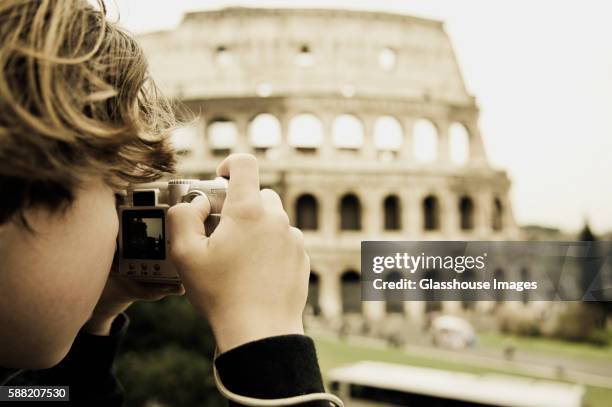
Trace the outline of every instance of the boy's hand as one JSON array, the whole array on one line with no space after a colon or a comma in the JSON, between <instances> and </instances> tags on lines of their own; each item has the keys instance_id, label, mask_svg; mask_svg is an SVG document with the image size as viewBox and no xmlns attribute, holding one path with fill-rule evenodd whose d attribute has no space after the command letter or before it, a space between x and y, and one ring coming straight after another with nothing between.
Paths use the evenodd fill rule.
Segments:
<instances>
[{"instance_id":1,"label":"boy's hand","mask_svg":"<svg viewBox=\"0 0 612 407\"><path fill-rule=\"evenodd\" d=\"M206 238L203 224L210 211L210 205L206 197L199 197L190 203L182 203L171 208L168 213L168 228L172 243L170 253L186 288L188 299L199 312L208 318L215 335L219 349L223 352L248 342L266 337L285 334L303 334L302 313L306 302L310 261L304 250L302 232L290 225L279 196L269 188L260 191L257 161L252 155L236 154L227 157L216 170L219 176L229 177L229 185L219 224L211 236Z\"/></svg>"},{"instance_id":2,"label":"boy's hand","mask_svg":"<svg viewBox=\"0 0 612 407\"><path fill-rule=\"evenodd\" d=\"M152 301L157 301L169 295L180 295L184 294L184 289L182 285L168 285L153 283L141 282L127 279L122 277L111 275L108 279L103 292L90 318L83 327L84 332L96 335L109 335L112 323L118 314L124 311L134 302L139 300Z\"/></svg>"}]
</instances>

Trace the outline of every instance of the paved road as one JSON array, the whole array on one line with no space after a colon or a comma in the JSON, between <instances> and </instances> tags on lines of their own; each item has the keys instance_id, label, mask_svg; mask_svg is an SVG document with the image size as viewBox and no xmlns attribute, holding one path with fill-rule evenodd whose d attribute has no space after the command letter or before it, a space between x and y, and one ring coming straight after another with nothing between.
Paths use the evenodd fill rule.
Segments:
<instances>
[{"instance_id":1,"label":"paved road","mask_svg":"<svg viewBox=\"0 0 612 407\"><path fill-rule=\"evenodd\" d=\"M533 351L517 350L512 360L506 359L499 348L480 346L457 351L442 349L429 345L427 340L422 339L417 341L409 341L412 343L402 347L403 351L410 355L484 368L491 368L548 379L565 380L586 385L608 388L612 389L612 364L607 361L600 361L591 358L587 359L576 358L547 352L542 353ZM375 339L357 336L351 336L345 340L357 345L378 348L384 348L388 346L384 340ZM415 346L415 342L421 343Z\"/></svg>"}]
</instances>

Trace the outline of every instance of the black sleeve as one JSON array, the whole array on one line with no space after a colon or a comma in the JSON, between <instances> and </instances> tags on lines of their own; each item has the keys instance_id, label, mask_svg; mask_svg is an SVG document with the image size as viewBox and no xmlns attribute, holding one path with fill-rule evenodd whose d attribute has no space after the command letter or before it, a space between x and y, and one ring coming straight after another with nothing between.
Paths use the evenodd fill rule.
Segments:
<instances>
[{"instance_id":1,"label":"black sleeve","mask_svg":"<svg viewBox=\"0 0 612 407\"><path fill-rule=\"evenodd\" d=\"M266 399L282 398L318 392L325 392L318 364L314 343L309 337L302 335L282 335L263 339L242 345L218 356L215 363L221 381L226 388L237 395ZM329 407L330 402L311 402L303 405ZM239 406L237 404L230 402L230 406Z\"/></svg>"},{"instance_id":2,"label":"black sleeve","mask_svg":"<svg viewBox=\"0 0 612 407\"><path fill-rule=\"evenodd\" d=\"M57 365L49 369L27 372L24 376L24 384L30 385L69 386L70 405L87 405L94 406L101 405L110 407L121 406L124 401L124 394L123 389L115 377L112 368L114 358L127 329L129 322L127 315L121 313L113 322L109 336L100 336L88 334L81 331L77 336L67 356Z\"/></svg>"}]
</instances>

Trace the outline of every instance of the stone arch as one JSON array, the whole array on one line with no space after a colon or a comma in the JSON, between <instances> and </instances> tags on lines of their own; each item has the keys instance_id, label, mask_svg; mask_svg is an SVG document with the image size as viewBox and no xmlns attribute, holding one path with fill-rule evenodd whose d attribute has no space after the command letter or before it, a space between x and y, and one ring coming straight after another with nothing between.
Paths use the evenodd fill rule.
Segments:
<instances>
[{"instance_id":1,"label":"stone arch","mask_svg":"<svg viewBox=\"0 0 612 407\"><path fill-rule=\"evenodd\" d=\"M178 155L185 156L189 155L192 153L195 146L198 141L198 130L196 126L190 125L177 127L170 135L170 140L174 148Z\"/></svg>"},{"instance_id":2,"label":"stone arch","mask_svg":"<svg viewBox=\"0 0 612 407\"><path fill-rule=\"evenodd\" d=\"M442 303L439 299L439 295L436 295L436 291L432 290L426 290L424 294L425 306L425 313L441 311L442 309ZM435 281L440 281L440 272L436 269L429 269L424 272L423 278L427 279L431 279Z\"/></svg>"},{"instance_id":3,"label":"stone arch","mask_svg":"<svg viewBox=\"0 0 612 407\"><path fill-rule=\"evenodd\" d=\"M450 158L452 163L459 165L465 165L469 161L470 153L470 134L466 126L459 122L453 122L449 127L449 138Z\"/></svg>"},{"instance_id":4,"label":"stone arch","mask_svg":"<svg viewBox=\"0 0 612 407\"><path fill-rule=\"evenodd\" d=\"M414 124L412 137L413 141L413 152L415 161L425 163L433 162L437 159L438 149L438 129L432 121L424 118L421 118L416 120Z\"/></svg>"},{"instance_id":5,"label":"stone arch","mask_svg":"<svg viewBox=\"0 0 612 407\"><path fill-rule=\"evenodd\" d=\"M237 143L239 135L238 129L236 123L232 120L223 116L212 118L207 126L207 138L208 144L213 155L224 156L230 153Z\"/></svg>"},{"instance_id":6,"label":"stone arch","mask_svg":"<svg viewBox=\"0 0 612 407\"><path fill-rule=\"evenodd\" d=\"M222 67L226 67L230 65L234 62L235 58L234 54L229 46L221 44L215 48L213 58L216 64Z\"/></svg>"},{"instance_id":7,"label":"stone arch","mask_svg":"<svg viewBox=\"0 0 612 407\"><path fill-rule=\"evenodd\" d=\"M506 274L503 268L496 268L493 274L495 280L500 281L506 281ZM504 290L494 290L494 296L495 300L498 305L504 301L505 297L505 295Z\"/></svg>"},{"instance_id":8,"label":"stone arch","mask_svg":"<svg viewBox=\"0 0 612 407\"><path fill-rule=\"evenodd\" d=\"M314 63L314 57L310 45L304 43L300 45L300 46L295 56L295 61L296 65L304 68L312 66Z\"/></svg>"},{"instance_id":9,"label":"stone arch","mask_svg":"<svg viewBox=\"0 0 612 407\"><path fill-rule=\"evenodd\" d=\"M504 225L503 224L504 208L500 198L496 196L493 200L493 204L492 217L491 222L492 222L491 226L494 231L501 231Z\"/></svg>"},{"instance_id":10,"label":"stone arch","mask_svg":"<svg viewBox=\"0 0 612 407\"><path fill-rule=\"evenodd\" d=\"M340 211L340 229L346 231L352 231L361 230L361 217L362 213L361 204L359 199L354 193L348 193L341 197L339 209Z\"/></svg>"},{"instance_id":11,"label":"stone arch","mask_svg":"<svg viewBox=\"0 0 612 407\"><path fill-rule=\"evenodd\" d=\"M388 116L380 116L375 120L373 130L373 137L375 148L381 151L391 151L396 152L400 149L402 144L404 141L404 136L402 127L399 121L395 117L386 115Z\"/></svg>"},{"instance_id":12,"label":"stone arch","mask_svg":"<svg viewBox=\"0 0 612 407\"><path fill-rule=\"evenodd\" d=\"M339 149L356 150L362 147L364 140L364 127L362 121L352 114L342 114L335 118L332 123L332 144Z\"/></svg>"},{"instance_id":13,"label":"stone arch","mask_svg":"<svg viewBox=\"0 0 612 407\"><path fill-rule=\"evenodd\" d=\"M466 310L471 309L475 309L475 304L474 298L468 290L461 290L461 304L463 309ZM474 272L470 269L466 269L464 272L459 275L459 279L463 282L472 282L476 281L476 277Z\"/></svg>"},{"instance_id":14,"label":"stone arch","mask_svg":"<svg viewBox=\"0 0 612 407\"><path fill-rule=\"evenodd\" d=\"M361 291L360 276L358 272L352 269L348 269L342 273L340 278L341 282L341 290L342 308L343 314L352 313L361 313Z\"/></svg>"},{"instance_id":15,"label":"stone arch","mask_svg":"<svg viewBox=\"0 0 612 407\"><path fill-rule=\"evenodd\" d=\"M390 46L386 46L379 51L378 58L378 62L379 66L382 70L387 72L391 71L395 68L397 64L398 54L396 50Z\"/></svg>"},{"instance_id":16,"label":"stone arch","mask_svg":"<svg viewBox=\"0 0 612 407\"><path fill-rule=\"evenodd\" d=\"M288 135L288 144L300 152L314 152L321 146L323 139L323 126L321 120L316 116L310 113L302 113L293 117L289 122Z\"/></svg>"},{"instance_id":17,"label":"stone arch","mask_svg":"<svg viewBox=\"0 0 612 407\"><path fill-rule=\"evenodd\" d=\"M385 297L385 309L386 313L404 313L404 302L400 290L388 290L390 289L384 291ZM403 278L401 273L396 270L392 270L385 275L384 281L389 282L399 282Z\"/></svg>"},{"instance_id":18,"label":"stone arch","mask_svg":"<svg viewBox=\"0 0 612 407\"><path fill-rule=\"evenodd\" d=\"M320 306L319 295L320 279L318 275L315 271L311 270L309 277L308 292L307 301L307 305L312 313L312 315L317 316L321 314L321 310Z\"/></svg>"},{"instance_id":19,"label":"stone arch","mask_svg":"<svg viewBox=\"0 0 612 407\"><path fill-rule=\"evenodd\" d=\"M386 197L383 202L384 230L401 230L401 208L400 199L396 194L391 194Z\"/></svg>"},{"instance_id":20,"label":"stone arch","mask_svg":"<svg viewBox=\"0 0 612 407\"><path fill-rule=\"evenodd\" d=\"M273 89L272 85L268 82L261 82L257 84L255 89L256 93L259 97L266 98L272 95L273 91Z\"/></svg>"},{"instance_id":21,"label":"stone arch","mask_svg":"<svg viewBox=\"0 0 612 407\"><path fill-rule=\"evenodd\" d=\"M474 202L472 198L464 194L459 200L459 215L460 220L459 225L461 230L474 230L474 219L475 217Z\"/></svg>"},{"instance_id":22,"label":"stone arch","mask_svg":"<svg viewBox=\"0 0 612 407\"><path fill-rule=\"evenodd\" d=\"M248 136L249 142L254 148L256 152L264 152L269 149L277 146L281 143L282 134L280 122L277 117L269 113L261 113L254 117L250 122L248 128Z\"/></svg>"},{"instance_id":23,"label":"stone arch","mask_svg":"<svg viewBox=\"0 0 612 407\"><path fill-rule=\"evenodd\" d=\"M424 198L422 203L423 217L423 227L425 231L432 231L440 229L440 206L439 201L437 197L433 195L429 195Z\"/></svg>"},{"instance_id":24,"label":"stone arch","mask_svg":"<svg viewBox=\"0 0 612 407\"><path fill-rule=\"evenodd\" d=\"M296 200L295 206L296 226L304 231L318 230L318 202L315 196L311 194L301 194Z\"/></svg>"},{"instance_id":25,"label":"stone arch","mask_svg":"<svg viewBox=\"0 0 612 407\"><path fill-rule=\"evenodd\" d=\"M520 268L520 281L531 281L531 278L529 270L525 267ZM527 304L529 301L529 290L523 290L521 293L521 300L523 304Z\"/></svg>"}]
</instances>

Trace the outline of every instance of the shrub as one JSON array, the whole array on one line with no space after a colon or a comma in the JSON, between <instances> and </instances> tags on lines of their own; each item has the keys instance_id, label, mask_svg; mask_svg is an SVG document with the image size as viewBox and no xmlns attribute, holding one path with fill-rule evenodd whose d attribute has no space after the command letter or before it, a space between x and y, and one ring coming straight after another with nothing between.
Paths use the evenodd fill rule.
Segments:
<instances>
[{"instance_id":1,"label":"shrub","mask_svg":"<svg viewBox=\"0 0 612 407\"><path fill-rule=\"evenodd\" d=\"M212 374L212 360L215 344L211 330L206 321L196 313L184 297L170 297L158 302L142 302L134 304L128 311L130 318L130 328L116 363L117 375L126 390L126 406L143 407L150 405L178 407L204 405L214 407L227 405L216 389Z\"/></svg>"},{"instance_id":2,"label":"shrub","mask_svg":"<svg viewBox=\"0 0 612 407\"><path fill-rule=\"evenodd\" d=\"M130 406L145 406L154 402L158 405L178 407L187 407L199 405L214 406L224 406L225 402L217 392L211 374L211 361L197 352L183 349L173 346L167 346L155 351L143 352L129 352L123 355L117 363L118 374L119 378L126 389L126 404Z\"/></svg>"},{"instance_id":3,"label":"shrub","mask_svg":"<svg viewBox=\"0 0 612 407\"><path fill-rule=\"evenodd\" d=\"M513 314L507 313L500 316L500 325L499 327L500 331L507 334L523 336L536 337L541 335L541 327L539 321L532 317L521 314Z\"/></svg>"},{"instance_id":4,"label":"shrub","mask_svg":"<svg viewBox=\"0 0 612 407\"><path fill-rule=\"evenodd\" d=\"M601 309L594 304L582 303L569 303L565 309L558 317L552 333L554 337L568 341L587 342L599 345L605 345L609 342L609 338L604 331L598 329L598 324L601 317L599 314Z\"/></svg>"}]
</instances>

